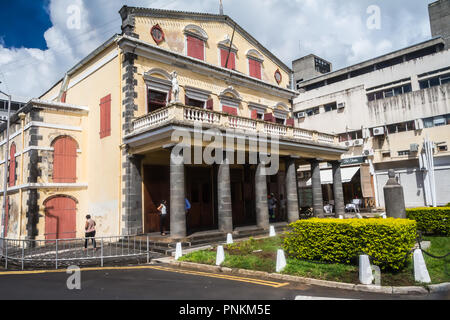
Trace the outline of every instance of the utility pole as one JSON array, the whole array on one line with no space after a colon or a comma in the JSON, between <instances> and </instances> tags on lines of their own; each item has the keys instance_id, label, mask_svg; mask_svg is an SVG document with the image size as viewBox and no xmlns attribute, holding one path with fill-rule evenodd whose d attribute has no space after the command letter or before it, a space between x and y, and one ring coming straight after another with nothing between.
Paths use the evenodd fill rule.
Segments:
<instances>
[{"instance_id":1,"label":"utility pole","mask_svg":"<svg viewBox=\"0 0 450 320\"><path fill-rule=\"evenodd\" d=\"M6 224L5 226L6 218L7 195L7 178L8 158L9 144L10 138L9 133L10 121L11 99L11 95L7 94L0 90L0 94L1 93L8 97L8 107L6 133L6 140L4 169L3 198L3 206L1 224L1 234L0 238L2 239L0 245L3 255L3 239L5 238L5 234Z\"/></svg>"}]
</instances>

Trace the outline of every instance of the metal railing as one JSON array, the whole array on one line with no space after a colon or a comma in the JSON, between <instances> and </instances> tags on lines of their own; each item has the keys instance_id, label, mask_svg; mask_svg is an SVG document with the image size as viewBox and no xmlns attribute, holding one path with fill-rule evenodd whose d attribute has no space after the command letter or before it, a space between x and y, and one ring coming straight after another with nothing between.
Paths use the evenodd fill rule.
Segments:
<instances>
[{"instance_id":1,"label":"metal railing","mask_svg":"<svg viewBox=\"0 0 450 320\"><path fill-rule=\"evenodd\" d=\"M4 267L8 270L8 264L21 267L22 271L27 265L33 268L42 267L49 267L54 266L57 270L59 266L78 265L99 265L103 267L106 261L119 261L134 257L145 258L148 264L150 260L150 244L148 236L133 236L117 236L86 238L55 239L39 240L0 239L0 247L1 257L4 261ZM84 247L87 241L87 248Z\"/></svg>"}]
</instances>

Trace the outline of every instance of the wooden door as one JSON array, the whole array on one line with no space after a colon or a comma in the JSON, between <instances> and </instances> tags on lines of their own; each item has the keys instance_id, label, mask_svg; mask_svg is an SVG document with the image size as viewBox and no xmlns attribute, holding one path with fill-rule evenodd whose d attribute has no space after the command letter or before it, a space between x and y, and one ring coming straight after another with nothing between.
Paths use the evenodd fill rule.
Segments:
<instances>
[{"instance_id":1,"label":"wooden door","mask_svg":"<svg viewBox=\"0 0 450 320\"><path fill-rule=\"evenodd\" d=\"M55 197L45 203L45 235L47 240L56 239L64 239L75 238L76 234L76 203L73 199L66 197Z\"/></svg>"},{"instance_id":2,"label":"wooden door","mask_svg":"<svg viewBox=\"0 0 450 320\"><path fill-rule=\"evenodd\" d=\"M170 220L170 179L169 166L164 166L150 165L148 166L144 166L144 220L144 229L146 233L151 232L158 232L159 230L160 217L157 208L163 199L167 201L168 216L166 218L166 230L169 230Z\"/></svg>"},{"instance_id":3,"label":"wooden door","mask_svg":"<svg viewBox=\"0 0 450 320\"><path fill-rule=\"evenodd\" d=\"M214 217L213 204L212 172L212 168L192 167L188 167L187 170L186 196L191 204L187 220L187 227L189 231L206 230L215 228L217 222Z\"/></svg>"}]
</instances>

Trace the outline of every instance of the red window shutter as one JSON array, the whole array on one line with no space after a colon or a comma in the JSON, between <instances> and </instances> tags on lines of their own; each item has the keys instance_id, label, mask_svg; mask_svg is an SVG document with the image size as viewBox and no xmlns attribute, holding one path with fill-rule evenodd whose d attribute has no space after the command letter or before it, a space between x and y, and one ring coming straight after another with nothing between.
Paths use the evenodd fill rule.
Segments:
<instances>
[{"instance_id":1,"label":"red window shutter","mask_svg":"<svg viewBox=\"0 0 450 320\"><path fill-rule=\"evenodd\" d=\"M223 105L222 110L225 113L227 113L231 115L237 115L235 116L239 115L237 113L237 108L227 106Z\"/></svg>"},{"instance_id":2,"label":"red window shutter","mask_svg":"<svg viewBox=\"0 0 450 320\"><path fill-rule=\"evenodd\" d=\"M61 97L61 102L64 103L66 102L66 91L64 91Z\"/></svg>"},{"instance_id":3,"label":"red window shutter","mask_svg":"<svg viewBox=\"0 0 450 320\"><path fill-rule=\"evenodd\" d=\"M276 121L276 120L272 113L265 113L264 116L264 121L271 122L275 123Z\"/></svg>"},{"instance_id":4,"label":"red window shutter","mask_svg":"<svg viewBox=\"0 0 450 320\"><path fill-rule=\"evenodd\" d=\"M16 162L15 160L16 146L14 142L11 146L10 151L10 155L9 174L9 185L10 187L15 185L16 177L15 179L16 171Z\"/></svg>"},{"instance_id":5,"label":"red window shutter","mask_svg":"<svg viewBox=\"0 0 450 320\"><path fill-rule=\"evenodd\" d=\"M220 49L221 55L221 66L225 68L233 69L234 71L235 67L235 54L234 52L230 52L228 60L228 64L226 67L227 58L228 54L228 50L222 49Z\"/></svg>"},{"instance_id":6,"label":"red window shutter","mask_svg":"<svg viewBox=\"0 0 450 320\"><path fill-rule=\"evenodd\" d=\"M208 98L206 105L206 109L211 110L213 110L213 105L214 103L212 98L210 98L209 100Z\"/></svg>"},{"instance_id":7,"label":"red window shutter","mask_svg":"<svg viewBox=\"0 0 450 320\"><path fill-rule=\"evenodd\" d=\"M286 121L286 126L289 126L294 127L294 119L292 118L288 118Z\"/></svg>"},{"instance_id":8,"label":"red window shutter","mask_svg":"<svg viewBox=\"0 0 450 320\"><path fill-rule=\"evenodd\" d=\"M252 59L249 58L249 68L250 76L256 78L261 79L261 64L259 61Z\"/></svg>"},{"instance_id":9,"label":"red window shutter","mask_svg":"<svg viewBox=\"0 0 450 320\"><path fill-rule=\"evenodd\" d=\"M187 36L187 54L188 56L202 60L204 60L204 41L195 37Z\"/></svg>"},{"instance_id":10,"label":"red window shutter","mask_svg":"<svg viewBox=\"0 0 450 320\"><path fill-rule=\"evenodd\" d=\"M58 138L53 146L54 148L53 176L53 181L57 183L72 183L76 182L76 169L77 147L75 140L71 138L66 136L67 137Z\"/></svg>"},{"instance_id":11,"label":"red window shutter","mask_svg":"<svg viewBox=\"0 0 450 320\"><path fill-rule=\"evenodd\" d=\"M108 95L101 99L100 104L100 138L103 138L111 135L111 94Z\"/></svg>"},{"instance_id":12,"label":"red window shutter","mask_svg":"<svg viewBox=\"0 0 450 320\"><path fill-rule=\"evenodd\" d=\"M251 119L258 119L258 115L257 110L251 110Z\"/></svg>"}]
</instances>

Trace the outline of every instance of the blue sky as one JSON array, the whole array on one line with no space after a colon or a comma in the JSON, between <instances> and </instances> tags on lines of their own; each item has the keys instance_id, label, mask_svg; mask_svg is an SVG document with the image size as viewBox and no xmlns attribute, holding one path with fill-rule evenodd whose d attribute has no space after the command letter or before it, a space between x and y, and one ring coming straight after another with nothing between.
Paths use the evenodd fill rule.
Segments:
<instances>
[{"instance_id":1,"label":"blue sky","mask_svg":"<svg viewBox=\"0 0 450 320\"><path fill-rule=\"evenodd\" d=\"M431 0L223 0L224 11L262 44L276 55L288 66L297 58L313 53L333 63L334 70L344 67L412 45L430 38L431 34L427 7ZM0 25L0 90L11 93L25 101L31 98L38 97L64 76L64 73L115 33L120 33L121 18L118 12L123 5L198 12L219 13L219 0L1 0ZM371 15L367 10L374 5L380 9L380 28L372 29L367 26L367 22ZM80 28L69 28L72 10L74 6L80 14Z\"/></svg>"},{"instance_id":2,"label":"blue sky","mask_svg":"<svg viewBox=\"0 0 450 320\"><path fill-rule=\"evenodd\" d=\"M36 48L44 50L48 48L44 36L44 32L52 26L48 10L49 0L2 0L2 10L0 10L0 37L3 44L6 48Z\"/></svg>"}]
</instances>

